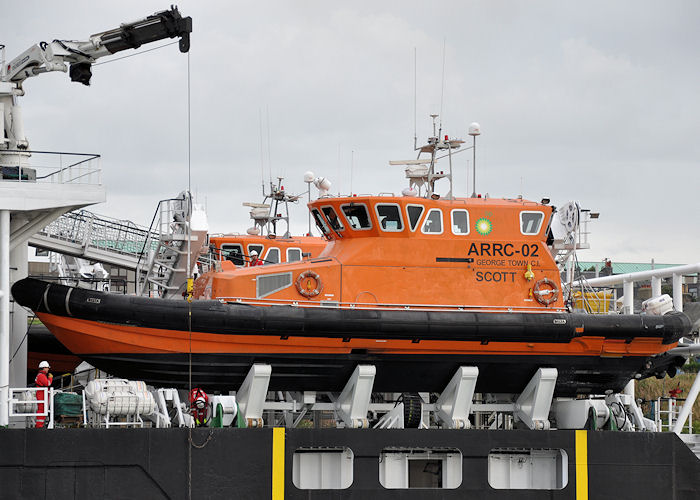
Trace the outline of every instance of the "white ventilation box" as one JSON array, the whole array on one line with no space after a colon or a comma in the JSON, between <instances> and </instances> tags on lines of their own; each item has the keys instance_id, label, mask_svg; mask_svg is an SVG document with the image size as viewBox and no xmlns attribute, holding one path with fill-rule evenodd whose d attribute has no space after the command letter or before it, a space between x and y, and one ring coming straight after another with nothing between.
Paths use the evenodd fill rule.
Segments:
<instances>
[{"instance_id":1,"label":"white ventilation box","mask_svg":"<svg viewBox=\"0 0 700 500\"><path fill-rule=\"evenodd\" d=\"M663 295L645 300L642 304L642 311L652 315L663 315L674 310L672 298L667 294L663 294Z\"/></svg>"}]
</instances>

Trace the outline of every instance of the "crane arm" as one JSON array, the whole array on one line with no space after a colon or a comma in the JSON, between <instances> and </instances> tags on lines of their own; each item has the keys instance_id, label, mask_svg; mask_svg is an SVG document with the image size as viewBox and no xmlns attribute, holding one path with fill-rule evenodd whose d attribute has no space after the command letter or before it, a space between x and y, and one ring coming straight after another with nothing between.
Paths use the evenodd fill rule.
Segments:
<instances>
[{"instance_id":1,"label":"crane arm","mask_svg":"<svg viewBox=\"0 0 700 500\"><path fill-rule=\"evenodd\" d=\"M70 79L89 86L91 75L91 65L99 58L125 50L138 48L142 45L164 39L179 37L179 48L182 53L189 51L189 37L192 30L192 17L182 17L174 5L170 10L161 11L142 19L133 22L121 24L118 28L91 35L87 41L55 40L50 43L42 42L31 47L14 59L5 67L0 75L0 81L13 82L19 85L27 78L51 71L67 71L70 64Z\"/></svg>"}]
</instances>

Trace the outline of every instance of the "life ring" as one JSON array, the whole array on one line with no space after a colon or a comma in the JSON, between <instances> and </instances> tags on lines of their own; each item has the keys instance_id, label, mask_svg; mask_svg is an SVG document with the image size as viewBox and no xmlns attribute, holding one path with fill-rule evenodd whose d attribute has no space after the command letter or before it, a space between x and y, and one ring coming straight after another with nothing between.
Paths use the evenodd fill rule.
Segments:
<instances>
[{"instance_id":1,"label":"life ring","mask_svg":"<svg viewBox=\"0 0 700 500\"><path fill-rule=\"evenodd\" d=\"M296 280L295 285L298 293L307 298L315 297L320 294L323 289L323 284L319 275L313 271L308 270L301 273ZM315 280L315 288L311 288L311 279Z\"/></svg>"},{"instance_id":2,"label":"life ring","mask_svg":"<svg viewBox=\"0 0 700 500\"><path fill-rule=\"evenodd\" d=\"M555 302L558 298L559 293L559 289L554 281L547 278L543 278L536 282L533 288L533 294L536 300L541 304L547 306ZM545 285L551 287L551 291L544 291L540 292L540 287Z\"/></svg>"}]
</instances>

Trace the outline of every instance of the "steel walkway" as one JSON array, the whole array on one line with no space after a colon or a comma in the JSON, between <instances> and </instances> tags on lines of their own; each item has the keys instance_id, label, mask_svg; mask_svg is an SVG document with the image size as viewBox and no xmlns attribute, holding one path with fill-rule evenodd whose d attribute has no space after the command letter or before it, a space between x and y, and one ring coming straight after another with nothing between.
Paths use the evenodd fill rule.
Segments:
<instances>
[{"instance_id":1,"label":"steel walkway","mask_svg":"<svg viewBox=\"0 0 700 500\"><path fill-rule=\"evenodd\" d=\"M82 258L92 261L113 265L136 271L141 257L141 267L145 258L141 256L147 243L154 249L157 245L160 235L152 230L129 221L116 219L92 213L86 210L79 210L62 215L29 239L29 245L50 251Z\"/></svg>"}]
</instances>

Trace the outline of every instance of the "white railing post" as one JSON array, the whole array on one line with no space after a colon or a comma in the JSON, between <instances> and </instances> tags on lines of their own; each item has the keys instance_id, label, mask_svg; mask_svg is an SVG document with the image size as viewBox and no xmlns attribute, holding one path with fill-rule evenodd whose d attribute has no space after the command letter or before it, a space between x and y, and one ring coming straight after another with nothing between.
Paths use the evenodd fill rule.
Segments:
<instances>
[{"instance_id":1,"label":"white railing post","mask_svg":"<svg viewBox=\"0 0 700 500\"><path fill-rule=\"evenodd\" d=\"M652 276L651 281L651 294L652 298L658 297L662 294L661 293L662 278L661 278L657 276Z\"/></svg>"},{"instance_id":2,"label":"white railing post","mask_svg":"<svg viewBox=\"0 0 700 500\"><path fill-rule=\"evenodd\" d=\"M9 373L10 339L10 285L9 281L10 271L10 210L0 210L0 427L9 426Z\"/></svg>"},{"instance_id":3,"label":"white railing post","mask_svg":"<svg viewBox=\"0 0 700 500\"><path fill-rule=\"evenodd\" d=\"M689 391L685 401L679 413L672 431L677 434L681 433L686 422L692 410L694 404L700 391L700 374L696 374L694 381Z\"/></svg>"},{"instance_id":4,"label":"white railing post","mask_svg":"<svg viewBox=\"0 0 700 500\"><path fill-rule=\"evenodd\" d=\"M634 281L625 281L623 284L623 313L628 314L634 314Z\"/></svg>"},{"instance_id":5,"label":"white railing post","mask_svg":"<svg viewBox=\"0 0 700 500\"><path fill-rule=\"evenodd\" d=\"M672 277L673 283L673 301L674 309L681 312L683 311L683 302L682 281L683 275L678 273L674 273Z\"/></svg>"}]
</instances>

